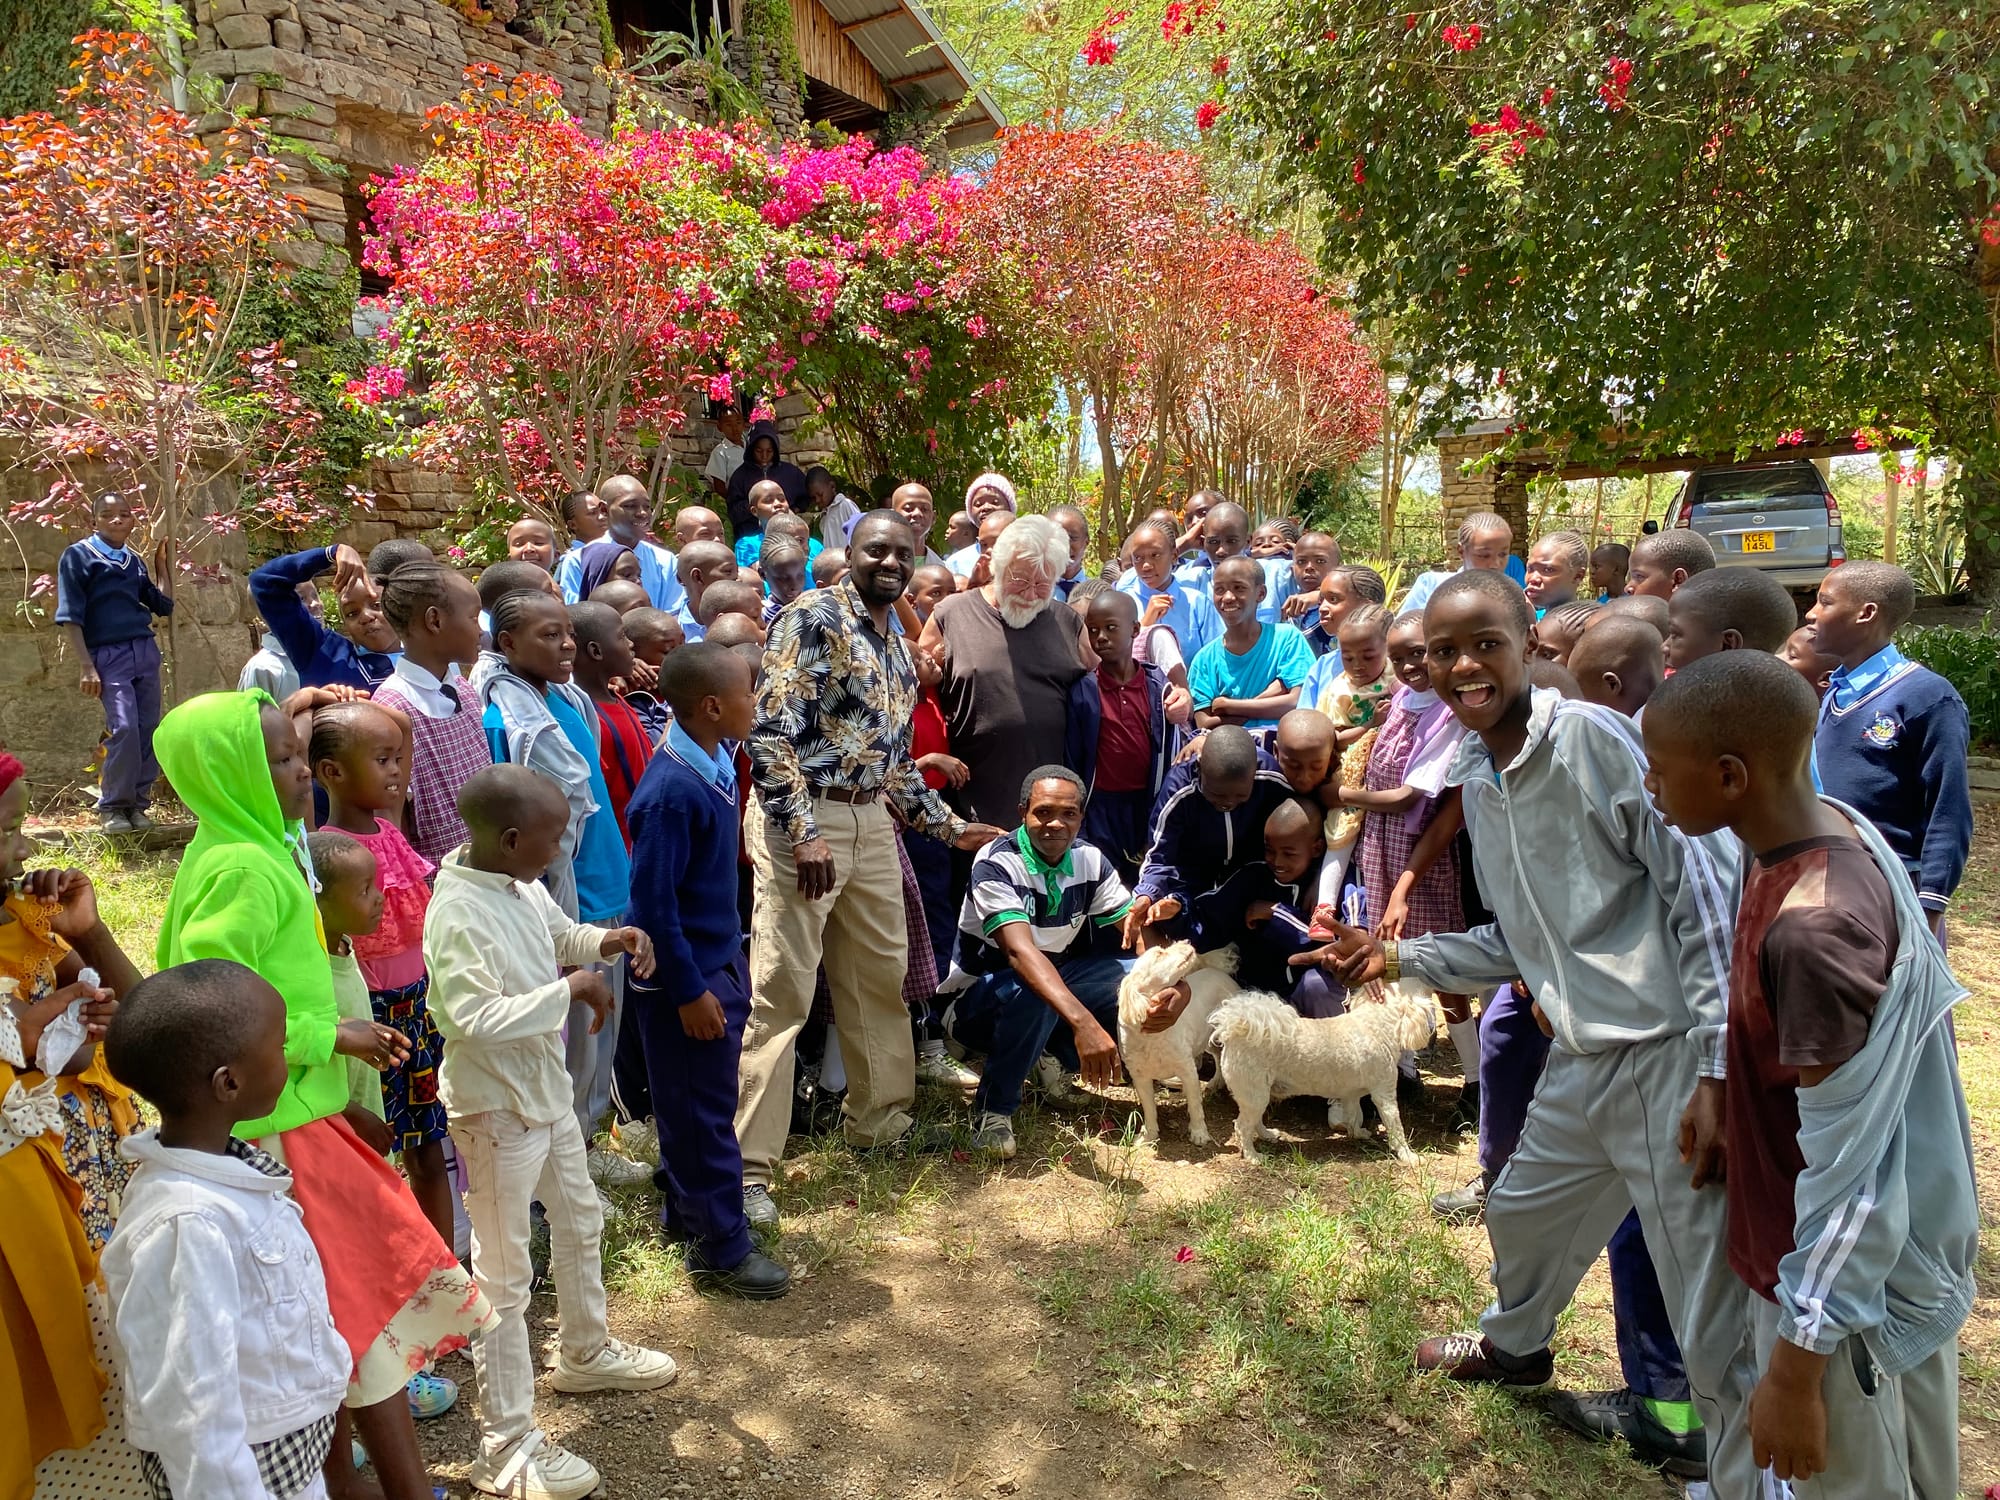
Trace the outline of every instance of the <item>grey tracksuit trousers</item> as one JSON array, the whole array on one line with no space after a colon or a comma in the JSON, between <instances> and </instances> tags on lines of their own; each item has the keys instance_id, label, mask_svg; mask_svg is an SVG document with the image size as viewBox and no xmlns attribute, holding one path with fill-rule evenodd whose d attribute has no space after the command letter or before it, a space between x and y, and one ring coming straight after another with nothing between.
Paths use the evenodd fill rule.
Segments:
<instances>
[{"instance_id":1,"label":"grey tracksuit trousers","mask_svg":"<svg viewBox=\"0 0 2000 1500\"><path fill-rule=\"evenodd\" d=\"M1790 1485L1791 1500L1951 1500L1959 1493L1958 1352L1956 1341L1949 1342L1905 1374L1892 1378L1875 1367L1861 1337L1849 1337L1832 1353L1821 1385L1827 1420L1827 1472ZM1780 1311L1777 1303L1752 1294L1757 1368L1763 1369L1777 1340ZM1785 1488L1773 1479L1758 1500L1778 1500Z\"/></svg>"},{"instance_id":2,"label":"grey tracksuit trousers","mask_svg":"<svg viewBox=\"0 0 2000 1500\"><path fill-rule=\"evenodd\" d=\"M1684 1035L1583 1055L1551 1051L1517 1148L1492 1188L1485 1208L1498 1298L1482 1317L1482 1329L1502 1351L1523 1356L1546 1348L1579 1283L1631 1209L1638 1213L1708 1438L1710 1481L1715 1500L1756 1500L1761 1491L1749 1448L1745 1409L1755 1378L1748 1291L1726 1262L1725 1191L1719 1182L1694 1191L1678 1155L1678 1122L1696 1083L1696 1050Z\"/></svg>"}]
</instances>

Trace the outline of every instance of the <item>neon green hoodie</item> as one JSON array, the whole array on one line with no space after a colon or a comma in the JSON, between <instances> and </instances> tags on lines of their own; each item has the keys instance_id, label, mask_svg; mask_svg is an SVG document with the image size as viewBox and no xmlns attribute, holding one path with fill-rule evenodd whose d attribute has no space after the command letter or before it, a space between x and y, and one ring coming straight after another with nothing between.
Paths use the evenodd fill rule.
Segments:
<instances>
[{"instance_id":1,"label":"neon green hoodie","mask_svg":"<svg viewBox=\"0 0 2000 1500\"><path fill-rule=\"evenodd\" d=\"M287 835L300 836L303 827L283 821L263 738L260 713L275 702L262 691L210 693L192 699L165 715L154 736L159 764L200 824L176 874L157 948L160 968L204 958L230 959L254 969L279 991L288 1007L285 1046L290 1078L274 1112L263 1120L241 1122L233 1133L251 1140L341 1112L348 1100L347 1070L332 1050L339 1016L313 894L287 843Z\"/></svg>"}]
</instances>

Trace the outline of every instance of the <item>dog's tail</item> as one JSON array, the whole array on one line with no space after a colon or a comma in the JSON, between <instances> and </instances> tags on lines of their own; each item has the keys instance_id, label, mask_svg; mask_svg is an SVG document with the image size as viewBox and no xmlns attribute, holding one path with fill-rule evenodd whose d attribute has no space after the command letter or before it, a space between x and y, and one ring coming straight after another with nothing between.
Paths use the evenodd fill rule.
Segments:
<instances>
[{"instance_id":1,"label":"dog's tail","mask_svg":"<svg viewBox=\"0 0 2000 1500\"><path fill-rule=\"evenodd\" d=\"M1298 1013L1277 996L1266 993L1246 992L1224 1002L1215 1012L1212 1036L1226 1051L1231 1045L1241 1044L1260 1049L1285 1048L1301 1023Z\"/></svg>"}]
</instances>

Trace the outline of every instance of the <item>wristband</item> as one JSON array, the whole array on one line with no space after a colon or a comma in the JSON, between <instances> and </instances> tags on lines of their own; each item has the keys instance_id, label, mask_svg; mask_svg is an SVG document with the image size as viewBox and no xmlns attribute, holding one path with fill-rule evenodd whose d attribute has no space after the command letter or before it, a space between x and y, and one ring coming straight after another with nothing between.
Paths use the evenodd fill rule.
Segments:
<instances>
[{"instance_id":1,"label":"wristband","mask_svg":"<svg viewBox=\"0 0 2000 1500\"><path fill-rule=\"evenodd\" d=\"M1394 984L1400 981L1401 977L1399 942L1390 942L1384 946L1383 968L1382 979L1385 984Z\"/></svg>"}]
</instances>

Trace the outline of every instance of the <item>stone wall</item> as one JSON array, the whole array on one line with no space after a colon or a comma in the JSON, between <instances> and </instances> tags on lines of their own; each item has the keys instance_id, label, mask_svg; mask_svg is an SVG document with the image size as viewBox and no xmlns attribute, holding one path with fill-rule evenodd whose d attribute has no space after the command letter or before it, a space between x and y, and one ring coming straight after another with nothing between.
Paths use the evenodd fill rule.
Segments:
<instances>
[{"instance_id":1,"label":"stone wall","mask_svg":"<svg viewBox=\"0 0 2000 1500\"><path fill-rule=\"evenodd\" d=\"M527 70L551 76L562 86L565 104L589 129L605 129L613 108L609 88L598 72L605 58L588 5L499 7L515 19L475 23L437 0L194 0L195 41L189 56L190 72L217 80L223 111L246 109L268 116L280 133L299 140L309 153L292 157L290 172L308 221L309 238L291 249L290 259L312 265L353 246L352 226L370 175L421 159L428 149L424 111L461 93L466 65L489 62L507 76ZM222 130L229 116L220 110L199 122L204 134ZM670 113L693 115L691 101L663 98L659 103Z\"/></svg>"},{"instance_id":2,"label":"stone wall","mask_svg":"<svg viewBox=\"0 0 2000 1500\"><path fill-rule=\"evenodd\" d=\"M1525 546L1530 518L1526 474L1501 464L1477 465L1509 440L1507 433L1477 430L1440 436L1437 442L1442 485L1441 508L1447 537L1454 535L1458 524L1474 513L1491 510L1508 519L1518 541Z\"/></svg>"},{"instance_id":3,"label":"stone wall","mask_svg":"<svg viewBox=\"0 0 2000 1500\"><path fill-rule=\"evenodd\" d=\"M0 744L27 764L38 800L94 782L92 765L103 727L101 710L79 693L79 666L60 628L54 624L53 578L62 549L88 533L82 525L68 530L25 524L6 528L6 548L0 564L0 686ZM244 579L248 554L246 538L239 533L205 544L195 552L196 574L177 581L176 596L175 661L177 692L183 697L220 688L233 688L242 666L255 649L260 632ZM16 471L0 474L0 498L11 503L40 487L31 473ZM167 621L155 627L164 653L169 648Z\"/></svg>"}]
</instances>

